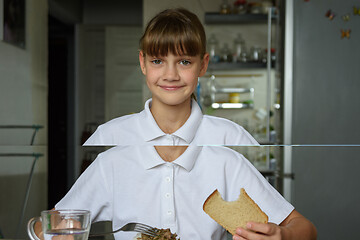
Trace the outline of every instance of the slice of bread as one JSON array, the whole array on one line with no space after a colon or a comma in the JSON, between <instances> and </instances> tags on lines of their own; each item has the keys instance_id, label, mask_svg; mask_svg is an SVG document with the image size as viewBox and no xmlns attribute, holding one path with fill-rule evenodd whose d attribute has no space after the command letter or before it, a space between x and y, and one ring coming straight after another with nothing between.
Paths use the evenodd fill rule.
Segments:
<instances>
[{"instance_id":1,"label":"slice of bread","mask_svg":"<svg viewBox=\"0 0 360 240\"><path fill-rule=\"evenodd\" d=\"M228 202L223 199L217 189L207 198L203 205L203 210L212 218L234 236L235 230L239 227L246 228L246 224L250 221L262 223L268 223L268 217L259 207L248 195L245 190L246 189L241 188L239 197L236 201Z\"/></svg>"}]
</instances>

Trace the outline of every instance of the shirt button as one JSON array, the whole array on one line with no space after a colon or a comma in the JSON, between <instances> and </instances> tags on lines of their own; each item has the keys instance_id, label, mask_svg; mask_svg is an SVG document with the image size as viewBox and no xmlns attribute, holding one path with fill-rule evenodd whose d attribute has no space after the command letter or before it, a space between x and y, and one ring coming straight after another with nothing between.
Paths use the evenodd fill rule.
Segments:
<instances>
[{"instance_id":1,"label":"shirt button","mask_svg":"<svg viewBox=\"0 0 360 240\"><path fill-rule=\"evenodd\" d=\"M170 211L167 211L167 214L170 215L172 214L172 211L168 210Z\"/></svg>"},{"instance_id":2,"label":"shirt button","mask_svg":"<svg viewBox=\"0 0 360 240\"><path fill-rule=\"evenodd\" d=\"M171 194L170 196L170 193L166 193L165 196L166 198L170 198Z\"/></svg>"},{"instance_id":3,"label":"shirt button","mask_svg":"<svg viewBox=\"0 0 360 240\"><path fill-rule=\"evenodd\" d=\"M165 178L166 182L170 182L171 181L170 177L167 177Z\"/></svg>"}]
</instances>

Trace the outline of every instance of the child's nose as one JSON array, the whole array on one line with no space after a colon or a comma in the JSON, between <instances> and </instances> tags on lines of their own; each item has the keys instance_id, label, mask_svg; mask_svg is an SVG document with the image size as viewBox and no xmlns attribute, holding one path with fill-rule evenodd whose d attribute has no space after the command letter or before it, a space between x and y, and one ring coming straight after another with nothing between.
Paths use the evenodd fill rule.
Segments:
<instances>
[{"instance_id":1,"label":"child's nose","mask_svg":"<svg viewBox=\"0 0 360 240\"><path fill-rule=\"evenodd\" d=\"M166 80L171 81L179 80L179 76L178 69L177 70L176 66L168 65L165 70L164 77Z\"/></svg>"}]
</instances>

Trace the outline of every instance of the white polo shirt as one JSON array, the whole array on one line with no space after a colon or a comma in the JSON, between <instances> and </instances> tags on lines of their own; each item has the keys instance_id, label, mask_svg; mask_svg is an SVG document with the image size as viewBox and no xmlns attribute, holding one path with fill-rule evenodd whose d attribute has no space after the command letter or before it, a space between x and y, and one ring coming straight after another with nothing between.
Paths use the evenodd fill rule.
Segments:
<instances>
[{"instance_id":1,"label":"white polo shirt","mask_svg":"<svg viewBox=\"0 0 360 240\"><path fill-rule=\"evenodd\" d=\"M244 187L248 194L269 217L269 221L278 224L282 222L294 209L241 154L226 147L207 147L189 146L185 152L177 159L171 163L163 161L153 146L117 146L102 153L79 178L64 198L56 205L56 209L87 209L91 211L93 221L113 220L113 229L117 229L129 222L139 222L159 228L169 228L183 239L226 240L226 235L224 229L205 213L202 208L204 201L217 188L226 201L233 201L237 199L240 193L240 188ZM120 232L115 235L115 239L131 240L137 233Z\"/></svg>"},{"instance_id":2,"label":"white polo shirt","mask_svg":"<svg viewBox=\"0 0 360 240\"><path fill-rule=\"evenodd\" d=\"M175 132L171 134L167 134L162 131L157 124L150 110L151 103L151 99L146 101L144 110L139 113L128 115L113 119L99 126L92 136L84 143L84 146L101 145L111 146L120 145L142 145L146 144L157 145L187 145L191 144L202 145L259 145L257 141L241 126L227 119L208 115L203 115L200 108L195 100L192 100L191 114L187 121Z\"/></svg>"}]
</instances>

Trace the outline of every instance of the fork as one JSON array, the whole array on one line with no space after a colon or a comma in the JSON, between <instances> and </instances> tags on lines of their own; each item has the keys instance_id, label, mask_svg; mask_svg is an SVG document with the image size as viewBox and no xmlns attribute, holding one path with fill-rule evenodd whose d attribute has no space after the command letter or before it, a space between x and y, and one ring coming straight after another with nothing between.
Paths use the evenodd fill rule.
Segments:
<instances>
[{"instance_id":1,"label":"fork","mask_svg":"<svg viewBox=\"0 0 360 240\"><path fill-rule=\"evenodd\" d=\"M158 235L158 232L156 228L140 223L132 222L133 223L128 223L122 227L114 231L110 232L99 233L89 234L89 237L96 237L105 235L109 234L113 234L116 233L120 231L132 231L137 232L148 235L154 237Z\"/></svg>"}]
</instances>

